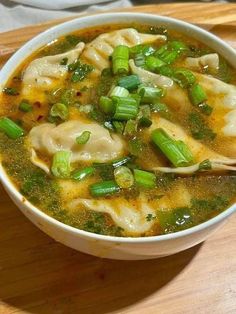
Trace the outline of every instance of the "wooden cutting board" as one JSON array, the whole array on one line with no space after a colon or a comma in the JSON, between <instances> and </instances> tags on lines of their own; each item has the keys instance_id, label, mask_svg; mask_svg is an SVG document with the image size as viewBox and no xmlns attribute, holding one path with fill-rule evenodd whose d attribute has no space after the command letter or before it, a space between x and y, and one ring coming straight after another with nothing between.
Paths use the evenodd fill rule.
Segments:
<instances>
[{"instance_id":1,"label":"wooden cutting board","mask_svg":"<svg viewBox=\"0 0 236 314\"><path fill-rule=\"evenodd\" d=\"M21 314L25 313L46 314L102 314L106 313L179 314L236 314L236 216L230 218L227 223L204 243L186 251L169 257L147 261L117 261L100 259L74 251L56 242L43 233L28 221L20 212L12 202L2 188L0 190L0 314ZM218 35L236 47L236 4L195 4L175 4L134 7L128 11L153 13L175 17L191 22L196 23ZM0 34L0 59L3 64L11 54L25 42L38 33L62 21L57 20Z\"/></svg>"}]
</instances>

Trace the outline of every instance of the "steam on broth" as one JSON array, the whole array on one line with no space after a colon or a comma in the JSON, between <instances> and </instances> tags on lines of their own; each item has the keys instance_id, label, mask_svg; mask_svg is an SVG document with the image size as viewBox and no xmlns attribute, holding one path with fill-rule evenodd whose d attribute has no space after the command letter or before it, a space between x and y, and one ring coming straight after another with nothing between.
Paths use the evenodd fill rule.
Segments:
<instances>
[{"instance_id":1,"label":"steam on broth","mask_svg":"<svg viewBox=\"0 0 236 314\"><path fill-rule=\"evenodd\" d=\"M223 57L203 44L180 34L160 27L133 25L114 25L87 29L60 38L37 51L18 68L1 93L0 144L2 164L14 184L29 201L54 218L73 227L100 234L120 236L151 236L179 231L201 223L215 216L235 202L236 188L236 73Z\"/></svg>"}]
</instances>

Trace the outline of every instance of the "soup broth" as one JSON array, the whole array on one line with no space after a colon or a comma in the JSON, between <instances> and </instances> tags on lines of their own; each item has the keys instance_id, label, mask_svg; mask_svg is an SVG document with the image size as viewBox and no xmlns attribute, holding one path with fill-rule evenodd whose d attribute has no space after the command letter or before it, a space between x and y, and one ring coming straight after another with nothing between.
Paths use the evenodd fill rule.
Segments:
<instances>
[{"instance_id":1,"label":"soup broth","mask_svg":"<svg viewBox=\"0 0 236 314\"><path fill-rule=\"evenodd\" d=\"M11 180L26 199L53 218L76 228L99 234L128 237L151 236L176 232L199 224L217 215L235 202L236 190L236 72L223 57L205 45L193 39L160 26L142 26L134 24L105 26L81 30L57 39L34 53L18 67L0 94L0 152L3 166Z\"/></svg>"}]
</instances>

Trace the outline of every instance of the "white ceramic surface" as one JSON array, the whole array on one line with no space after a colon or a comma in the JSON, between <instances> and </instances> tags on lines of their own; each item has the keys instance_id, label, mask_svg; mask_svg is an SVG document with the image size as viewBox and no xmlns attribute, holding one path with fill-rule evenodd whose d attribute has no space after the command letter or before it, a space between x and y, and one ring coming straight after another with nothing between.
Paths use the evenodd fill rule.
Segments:
<instances>
[{"instance_id":1,"label":"white ceramic surface","mask_svg":"<svg viewBox=\"0 0 236 314\"><path fill-rule=\"evenodd\" d=\"M235 212L236 206L235 204L217 216L206 222L192 228L172 234L140 238L123 238L99 235L76 229L60 222L48 216L28 202L23 197L15 188L0 165L0 179L8 194L25 215L37 226L43 231L56 240L74 249L100 257L119 259L135 260L142 259L150 259L173 254L191 247L205 240L209 234L225 221L226 218ZM236 53L234 49L215 36L191 24L170 18L147 14L129 13L109 13L80 18L61 24L46 31L31 40L15 53L2 69L0 73L0 88L1 90L15 69L22 61L34 51L58 37L76 30L87 27L105 24L117 23L138 22L142 24L162 25L193 37L205 43L213 49L221 54L236 68Z\"/></svg>"}]
</instances>

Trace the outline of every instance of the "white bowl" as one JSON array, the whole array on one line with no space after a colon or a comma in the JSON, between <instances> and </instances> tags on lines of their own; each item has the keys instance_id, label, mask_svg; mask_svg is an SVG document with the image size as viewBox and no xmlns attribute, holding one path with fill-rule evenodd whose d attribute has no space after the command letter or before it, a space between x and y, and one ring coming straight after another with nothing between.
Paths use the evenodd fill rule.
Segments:
<instances>
[{"instance_id":1,"label":"white bowl","mask_svg":"<svg viewBox=\"0 0 236 314\"><path fill-rule=\"evenodd\" d=\"M70 247L80 251L100 257L119 259L133 260L148 259L171 255L191 247L205 240L209 234L224 222L226 218L232 214L236 209L235 204L215 217L197 226L172 234L139 238L124 238L94 234L68 226L48 216L30 203L20 194L9 179L1 165L0 166L0 177L3 185L10 196L15 203L30 220L43 231L56 240ZM31 40L15 53L5 65L1 71L0 76L0 87L1 89L19 64L33 52L58 37L74 31L92 26L108 24L134 22L142 24L162 25L190 36L204 43L225 57L232 66L236 68L236 52L222 40L202 29L182 21L170 18L154 15L134 13L108 13L92 16L79 18L59 25L48 30L42 33Z\"/></svg>"}]
</instances>

